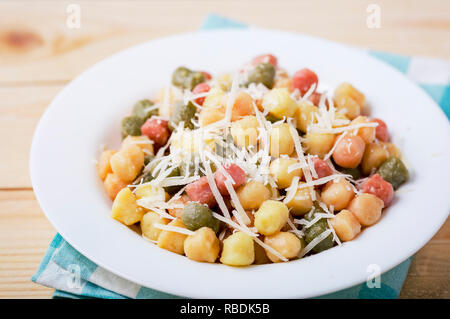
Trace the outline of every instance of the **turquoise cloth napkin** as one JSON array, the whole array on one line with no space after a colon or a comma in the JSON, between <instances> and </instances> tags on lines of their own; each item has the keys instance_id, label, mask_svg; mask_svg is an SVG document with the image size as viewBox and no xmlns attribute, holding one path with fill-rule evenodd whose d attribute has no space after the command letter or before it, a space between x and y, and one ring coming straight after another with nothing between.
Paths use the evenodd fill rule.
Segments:
<instances>
[{"instance_id":1,"label":"turquoise cloth napkin","mask_svg":"<svg viewBox=\"0 0 450 319\"><path fill-rule=\"evenodd\" d=\"M57 234L51 243L37 271L32 278L33 282L56 289L52 298L121 298L151 299L164 298L181 298L177 296L171 295L135 284L117 276L100 267L82 255L76 250L58 234ZM450 118L450 63L443 60L402 56L372 51L368 51L369 54L391 65L403 73L427 91L431 96L441 107L446 115ZM320 298L379 298L386 299L398 297L409 269L413 256L391 270L381 275L381 288L368 288L365 282L347 289L319 297ZM212 14L208 16L200 29L236 28L247 28L245 24L231 20L218 15Z\"/></svg>"}]
</instances>

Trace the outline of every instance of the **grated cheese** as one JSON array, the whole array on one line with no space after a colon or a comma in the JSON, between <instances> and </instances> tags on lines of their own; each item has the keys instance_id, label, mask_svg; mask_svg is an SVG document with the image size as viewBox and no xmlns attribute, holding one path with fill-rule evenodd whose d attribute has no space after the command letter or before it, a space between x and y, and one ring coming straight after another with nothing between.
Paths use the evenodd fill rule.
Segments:
<instances>
[{"instance_id":1,"label":"grated cheese","mask_svg":"<svg viewBox=\"0 0 450 319\"><path fill-rule=\"evenodd\" d=\"M370 122L366 123L361 123L345 126L344 127L330 128L321 127L317 125L311 124L313 125L308 126L308 132L316 133L329 134L335 134L342 133L346 131L349 131L365 127L374 127L378 126L378 123L374 122Z\"/></svg>"},{"instance_id":2,"label":"grated cheese","mask_svg":"<svg viewBox=\"0 0 450 319\"><path fill-rule=\"evenodd\" d=\"M156 245L158 244L158 242L154 240L152 240L148 238L147 238L143 233L141 237L147 241L148 241Z\"/></svg>"},{"instance_id":3,"label":"grated cheese","mask_svg":"<svg viewBox=\"0 0 450 319\"><path fill-rule=\"evenodd\" d=\"M251 223L251 221L245 212L238 198L237 194L234 189L229 180L225 180L224 183L230 195L232 203L233 203L235 208L236 208L238 215L235 215L237 219L242 221L242 224L247 225Z\"/></svg>"},{"instance_id":4,"label":"grated cheese","mask_svg":"<svg viewBox=\"0 0 450 319\"><path fill-rule=\"evenodd\" d=\"M161 187L165 187L174 186L185 185L194 182L200 178L200 176L185 177L183 176L181 177L167 177L157 184L161 186Z\"/></svg>"},{"instance_id":5,"label":"grated cheese","mask_svg":"<svg viewBox=\"0 0 450 319\"><path fill-rule=\"evenodd\" d=\"M231 218L226 218L223 216L214 212L213 211L213 216L217 219L229 225L234 228L247 234L252 237L257 237L258 235L258 234L251 232L248 228L244 227L242 227L233 221L232 222Z\"/></svg>"},{"instance_id":6,"label":"grated cheese","mask_svg":"<svg viewBox=\"0 0 450 319\"><path fill-rule=\"evenodd\" d=\"M327 219L328 226L331 231L333 235L333 239L340 247L342 244L333 227L331 223L330 219Z\"/></svg>"},{"instance_id":7,"label":"grated cheese","mask_svg":"<svg viewBox=\"0 0 450 319\"><path fill-rule=\"evenodd\" d=\"M145 208L158 214L163 218L170 219L174 219L176 218L169 214L163 209L161 209L157 207L157 204L149 204L141 202L142 203L138 203L138 206Z\"/></svg>"},{"instance_id":8,"label":"grated cheese","mask_svg":"<svg viewBox=\"0 0 450 319\"><path fill-rule=\"evenodd\" d=\"M340 142L344 137L347 133L348 132L345 132L339 136L336 140L333 146L329 152L324 156L324 160L325 160L329 159L334 152L336 148Z\"/></svg>"},{"instance_id":9,"label":"grated cheese","mask_svg":"<svg viewBox=\"0 0 450 319\"><path fill-rule=\"evenodd\" d=\"M307 254L308 253L317 245L327 237L331 232L331 231L332 230L328 229L326 230L312 240L300 253L298 257L300 258Z\"/></svg>"},{"instance_id":10,"label":"grated cheese","mask_svg":"<svg viewBox=\"0 0 450 319\"><path fill-rule=\"evenodd\" d=\"M300 177L298 176L294 176L294 177L292 180L291 184L286 190L286 196L283 202L285 204L291 201L294 197L298 188Z\"/></svg>"},{"instance_id":11,"label":"grated cheese","mask_svg":"<svg viewBox=\"0 0 450 319\"><path fill-rule=\"evenodd\" d=\"M291 125L289 125L290 132L293 139L295 148L299 161L303 168L302 167L303 174L305 177L306 183L302 184L301 186L307 187L309 188L312 200L316 200L316 194L314 190L314 188L312 184L313 182L310 170L308 169L308 165L306 161L305 157L301 144L300 138L296 129Z\"/></svg>"},{"instance_id":12,"label":"grated cheese","mask_svg":"<svg viewBox=\"0 0 450 319\"><path fill-rule=\"evenodd\" d=\"M239 87L239 74L236 74L233 79L230 91L227 100L225 114L225 121L227 124L230 123L232 114L232 110L235 102Z\"/></svg>"},{"instance_id":13,"label":"grated cheese","mask_svg":"<svg viewBox=\"0 0 450 319\"><path fill-rule=\"evenodd\" d=\"M305 228L309 228L321 219L324 218L334 218L335 216L331 214L317 213L316 212L314 219L313 219L305 224Z\"/></svg>"},{"instance_id":14,"label":"grated cheese","mask_svg":"<svg viewBox=\"0 0 450 319\"><path fill-rule=\"evenodd\" d=\"M326 183L332 180L336 180L340 178L345 178L345 176L349 176L351 179L351 175L345 174L339 173L341 174L334 174L321 178L314 180L314 181L302 183L302 184L297 187L302 188L306 188L321 185Z\"/></svg>"},{"instance_id":15,"label":"grated cheese","mask_svg":"<svg viewBox=\"0 0 450 319\"><path fill-rule=\"evenodd\" d=\"M290 260L286 258L276 250L270 246L266 244L257 237L254 237L255 242L262 246L266 251L268 251L277 257L281 260L285 262L289 261Z\"/></svg>"},{"instance_id":16,"label":"grated cheese","mask_svg":"<svg viewBox=\"0 0 450 319\"><path fill-rule=\"evenodd\" d=\"M318 177L318 175L315 169L315 166L313 162L312 163L311 155L309 155L305 158L307 158L307 163L311 171L312 177L317 179Z\"/></svg>"},{"instance_id":17,"label":"grated cheese","mask_svg":"<svg viewBox=\"0 0 450 319\"><path fill-rule=\"evenodd\" d=\"M223 229L225 230L222 230L218 237L219 240L222 241L223 241L226 233L227 229Z\"/></svg>"},{"instance_id":18,"label":"grated cheese","mask_svg":"<svg viewBox=\"0 0 450 319\"><path fill-rule=\"evenodd\" d=\"M221 194L220 193L215 182L215 180L213 174L211 170L210 163L205 159L205 155L203 149L203 141L200 141L200 150L199 148L200 155L200 159L202 162L204 166L205 170L205 174L207 178L208 183L213 194L222 212L227 219L231 219L231 218L230 214Z\"/></svg>"},{"instance_id":19,"label":"grated cheese","mask_svg":"<svg viewBox=\"0 0 450 319\"><path fill-rule=\"evenodd\" d=\"M186 235L192 235L196 233L192 231L185 228L175 226L165 225L157 223L154 224L155 227L160 229L163 230L174 232Z\"/></svg>"},{"instance_id":20,"label":"grated cheese","mask_svg":"<svg viewBox=\"0 0 450 319\"><path fill-rule=\"evenodd\" d=\"M300 239L304 237L304 233L301 231L297 229L297 228L294 224L290 219L289 217L287 221L288 224L291 228L292 232L300 238Z\"/></svg>"}]
</instances>

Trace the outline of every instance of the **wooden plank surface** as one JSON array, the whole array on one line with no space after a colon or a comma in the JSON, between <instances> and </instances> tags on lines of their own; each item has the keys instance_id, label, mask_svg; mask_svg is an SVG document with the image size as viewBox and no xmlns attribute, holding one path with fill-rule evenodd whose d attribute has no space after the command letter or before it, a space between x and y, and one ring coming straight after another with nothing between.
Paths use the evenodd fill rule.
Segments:
<instances>
[{"instance_id":1,"label":"wooden plank surface","mask_svg":"<svg viewBox=\"0 0 450 319\"><path fill-rule=\"evenodd\" d=\"M149 1L77 1L81 9L81 28L69 29L66 25L67 16L66 12L67 2L63 1L8 1L0 3L0 30L3 30L0 55L0 83L47 81L67 81L89 66L114 52L147 40L179 32L193 31L198 29L207 13L218 12L253 25L300 32L358 46L406 54L419 54L446 58L450 58L450 43L446 39L450 38L450 9L447 1L379 1L381 22L380 29L368 28L366 22L368 16L367 7L371 1L342 0L338 1L288 1L231 0L223 1Z\"/></svg>"},{"instance_id":2,"label":"wooden plank surface","mask_svg":"<svg viewBox=\"0 0 450 319\"><path fill-rule=\"evenodd\" d=\"M286 0L282 1L251 0L205 1L174 0L164 1L76 1L81 7L81 29L68 29L66 22L68 1L1 1L0 6L0 144L3 150L1 159L0 174L0 297L47 298L53 290L30 283L30 278L36 269L55 231L45 218L33 194L28 173L28 158L32 135L40 116L53 98L71 79L91 65L120 50L154 38L198 29L207 13L219 13L256 26L300 32L352 45L402 54L427 56L450 59L450 3L446 1L363 1L353 0L335 1L331 0L305 1ZM448 220L438 234L416 255L401 295L405 298L450 298L450 223ZM381 28L373 29L366 27L367 7L371 3L380 4Z\"/></svg>"},{"instance_id":3,"label":"wooden plank surface","mask_svg":"<svg viewBox=\"0 0 450 319\"><path fill-rule=\"evenodd\" d=\"M32 190L5 190L0 192L0 298L45 298L50 297L53 290L30 282L31 277L37 269L40 262L52 238L56 232L44 216L36 200Z\"/></svg>"},{"instance_id":4,"label":"wooden plank surface","mask_svg":"<svg viewBox=\"0 0 450 319\"><path fill-rule=\"evenodd\" d=\"M0 87L0 144L9 151L2 154L0 170L0 189L17 188L31 188L31 183L28 172L29 154L33 134L40 117L55 95L62 89L63 85L33 85L31 86L22 86Z\"/></svg>"}]
</instances>

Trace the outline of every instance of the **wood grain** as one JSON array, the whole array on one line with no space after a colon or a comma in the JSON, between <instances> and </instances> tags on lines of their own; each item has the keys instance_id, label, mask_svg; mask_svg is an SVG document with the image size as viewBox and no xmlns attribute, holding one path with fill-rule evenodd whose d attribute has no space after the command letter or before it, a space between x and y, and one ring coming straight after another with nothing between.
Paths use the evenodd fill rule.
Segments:
<instances>
[{"instance_id":1,"label":"wood grain","mask_svg":"<svg viewBox=\"0 0 450 319\"><path fill-rule=\"evenodd\" d=\"M449 249L450 247L448 233L448 229L450 229L450 223L448 219L446 224L442 227L440 232L423 248L417 253L412 263L407 277L400 295L401 298L450 298L450 264ZM438 239L444 232L446 239Z\"/></svg>"},{"instance_id":2,"label":"wood grain","mask_svg":"<svg viewBox=\"0 0 450 319\"><path fill-rule=\"evenodd\" d=\"M37 269L42 258L52 238L56 232L44 216L36 200L32 190L8 191L0 191L0 298L45 298L50 297L53 290L30 282L31 277Z\"/></svg>"},{"instance_id":3,"label":"wood grain","mask_svg":"<svg viewBox=\"0 0 450 319\"><path fill-rule=\"evenodd\" d=\"M66 24L68 1L1 1L0 6L0 143L2 150L0 169L0 298L49 298L53 290L33 284L30 280L55 232L43 214L33 194L28 173L28 159L32 135L40 117L55 95L72 79L91 65L120 50L155 38L177 33L197 30L208 13L218 13L257 26L298 32L356 46L409 55L421 55L450 59L450 5L448 1L432 0L427 1L413 0L384 1L330 0L302 1L290 0L230 0L224 1L158 0L136 1L76 1L81 7L81 29L69 29ZM415 257L401 294L401 298L450 298L450 223L448 219L439 232ZM381 6L381 29L371 29L366 26L367 5L375 2Z\"/></svg>"},{"instance_id":4,"label":"wood grain","mask_svg":"<svg viewBox=\"0 0 450 319\"><path fill-rule=\"evenodd\" d=\"M26 1L1 3L0 27L2 31L0 52L0 83L17 83L43 81L68 81L94 63L119 50L154 38L176 33L197 30L207 13L218 12L256 26L301 32L353 45L403 54L415 54L450 58L450 42L445 40L450 38L450 9L447 2L438 0L418 1L377 1L381 7L381 27L377 29L368 28L366 22L368 1L343 0L339 1L242 1L238 0L218 1L204 1L170 0L166 1L77 1L81 7L81 29L69 29L66 25L67 16L66 12L67 2L61 1L39 2L39 6ZM12 42L15 33L26 40ZM21 20L16 19L19 12Z\"/></svg>"},{"instance_id":5,"label":"wood grain","mask_svg":"<svg viewBox=\"0 0 450 319\"><path fill-rule=\"evenodd\" d=\"M31 188L31 182L29 176L29 152L33 134L40 117L55 95L62 89L62 85L34 85L22 87L22 86L0 87L0 143L7 152L2 153L2 158L0 168L0 188Z\"/></svg>"}]
</instances>

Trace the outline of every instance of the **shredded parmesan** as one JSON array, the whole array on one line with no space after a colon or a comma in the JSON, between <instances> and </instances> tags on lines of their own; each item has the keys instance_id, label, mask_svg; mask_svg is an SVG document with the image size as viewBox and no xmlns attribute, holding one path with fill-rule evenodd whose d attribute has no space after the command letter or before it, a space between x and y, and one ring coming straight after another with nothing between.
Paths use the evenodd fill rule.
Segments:
<instances>
[{"instance_id":1,"label":"shredded parmesan","mask_svg":"<svg viewBox=\"0 0 450 319\"><path fill-rule=\"evenodd\" d=\"M249 218L245 212L231 183L229 180L225 180L224 183L230 195L232 202L237 210L238 216L235 217L239 220L237 221L241 220L243 225L247 225L251 222Z\"/></svg>"},{"instance_id":2,"label":"shredded parmesan","mask_svg":"<svg viewBox=\"0 0 450 319\"><path fill-rule=\"evenodd\" d=\"M158 244L158 242L154 240L152 240L148 238L144 235L143 236L143 233L141 237L147 241L148 241L156 245Z\"/></svg>"},{"instance_id":3,"label":"shredded parmesan","mask_svg":"<svg viewBox=\"0 0 450 319\"><path fill-rule=\"evenodd\" d=\"M227 229L223 229L225 230L222 230L218 237L219 240L222 241L223 241L227 231Z\"/></svg>"},{"instance_id":4,"label":"shredded parmesan","mask_svg":"<svg viewBox=\"0 0 450 319\"><path fill-rule=\"evenodd\" d=\"M316 237L301 251L298 257L300 258L307 254L308 253L317 245L327 237L331 232L331 231L332 230L328 229L326 230Z\"/></svg>"},{"instance_id":5,"label":"shredded parmesan","mask_svg":"<svg viewBox=\"0 0 450 319\"><path fill-rule=\"evenodd\" d=\"M262 246L265 250L271 253L277 257L281 260L285 262L289 261L290 260L286 258L282 255L276 250L270 246L266 244L257 237L254 237L255 242Z\"/></svg>"},{"instance_id":6,"label":"shredded parmesan","mask_svg":"<svg viewBox=\"0 0 450 319\"><path fill-rule=\"evenodd\" d=\"M334 218L335 216L331 214L316 213L311 221L305 224L305 228L309 228L321 219L324 218Z\"/></svg>"},{"instance_id":7,"label":"shredded parmesan","mask_svg":"<svg viewBox=\"0 0 450 319\"><path fill-rule=\"evenodd\" d=\"M219 214L213 212L213 216L217 219L229 225L234 228L247 234L252 237L256 237L259 235L257 234L252 232L247 228L242 227L236 223L231 220L231 218L226 218L223 216Z\"/></svg>"},{"instance_id":8,"label":"shredded parmesan","mask_svg":"<svg viewBox=\"0 0 450 319\"><path fill-rule=\"evenodd\" d=\"M325 184L330 181L333 180L337 180L340 178L344 178L348 175L351 179L351 175L343 174L333 174L322 178L316 179L316 180L304 183L303 183L297 187L302 188L306 188L320 185Z\"/></svg>"},{"instance_id":9,"label":"shredded parmesan","mask_svg":"<svg viewBox=\"0 0 450 319\"><path fill-rule=\"evenodd\" d=\"M331 231L333 235L333 239L340 247L342 244L334 229L330 220L331 219L327 219L328 226Z\"/></svg>"},{"instance_id":10,"label":"shredded parmesan","mask_svg":"<svg viewBox=\"0 0 450 319\"><path fill-rule=\"evenodd\" d=\"M160 215L161 217L169 219L174 219L176 218L166 212L165 211L165 210L154 206L157 206L154 203L149 205L149 204L144 203L140 202L142 203L138 203L138 207L139 206L143 207Z\"/></svg>"},{"instance_id":11,"label":"shredded parmesan","mask_svg":"<svg viewBox=\"0 0 450 319\"><path fill-rule=\"evenodd\" d=\"M233 79L231 88L228 97L226 106L225 117L226 122L230 122L232 114L232 110L235 102L239 87L239 83L240 79L239 78L239 74L236 74Z\"/></svg>"},{"instance_id":12,"label":"shredded parmesan","mask_svg":"<svg viewBox=\"0 0 450 319\"><path fill-rule=\"evenodd\" d=\"M287 221L288 224L291 228L293 233L299 237L300 239L303 238L304 234L302 231L298 230L296 226L294 224L290 219L289 217Z\"/></svg>"},{"instance_id":13,"label":"shredded parmesan","mask_svg":"<svg viewBox=\"0 0 450 319\"><path fill-rule=\"evenodd\" d=\"M164 230L178 233L186 235L192 235L196 232L194 232L185 228L175 226L165 225L157 223L156 223L153 225L157 228Z\"/></svg>"},{"instance_id":14,"label":"shredded parmesan","mask_svg":"<svg viewBox=\"0 0 450 319\"><path fill-rule=\"evenodd\" d=\"M294 197L298 188L300 177L298 176L294 176L294 177L292 180L291 185L285 190L287 191L286 196L283 202L286 204L290 202Z\"/></svg>"},{"instance_id":15,"label":"shredded parmesan","mask_svg":"<svg viewBox=\"0 0 450 319\"><path fill-rule=\"evenodd\" d=\"M307 187L309 187L310 192L312 200L316 200L316 194L313 185L311 185L313 182L310 170L309 170L301 144L300 138L296 129L291 125L289 125L290 132L293 139L296 152L301 165L303 166L302 170L306 180L306 183L302 184L302 186Z\"/></svg>"},{"instance_id":16,"label":"shredded parmesan","mask_svg":"<svg viewBox=\"0 0 450 319\"><path fill-rule=\"evenodd\" d=\"M329 159L334 152L336 148L340 142L344 137L347 133L348 132L345 132L339 136L336 140L333 146L329 152L324 156L324 160L325 160Z\"/></svg>"},{"instance_id":17,"label":"shredded parmesan","mask_svg":"<svg viewBox=\"0 0 450 319\"><path fill-rule=\"evenodd\" d=\"M221 194L220 193L215 182L213 174L211 170L210 163L206 161L205 156L203 150L203 146L204 145L200 145L200 158L205 168L205 172L207 179L208 183L215 198L222 212L227 219L232 219ZM202 140L201 143L202 144Z\"/></svg>"},{"instance_id":18,"label":"shredded parmesan","mask_svg":"<svg viewBox=\"0 0 450 319\"><path fill-rule=\"evenodd\" d=\"M325 128L313 125L308 126L308 132L326 134L337 134L342 133L346 131L349 131L365 127L374 127L378 126L378 123L374 122L369 122L367 123L360 123L346 126L342 127L332 128Z\"/></svg>"}]
</instances>

